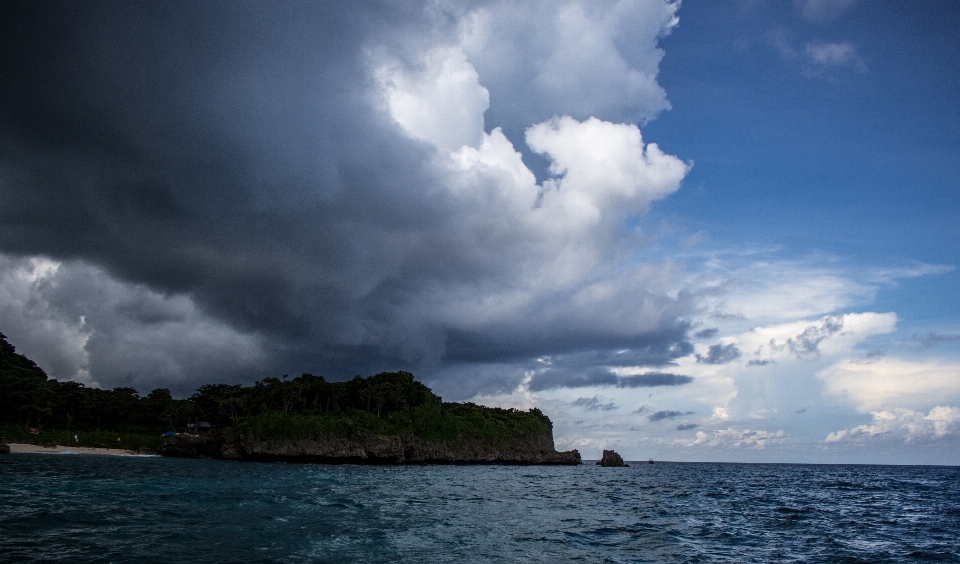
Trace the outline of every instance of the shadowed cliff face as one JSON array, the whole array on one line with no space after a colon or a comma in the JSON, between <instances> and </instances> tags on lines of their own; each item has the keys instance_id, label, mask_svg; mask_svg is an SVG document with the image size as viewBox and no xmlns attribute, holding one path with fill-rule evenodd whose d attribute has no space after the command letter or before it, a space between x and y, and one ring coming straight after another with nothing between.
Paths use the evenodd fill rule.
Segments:
<instances>
[{"instance_id":1,"label":"shadowed cliff face","mask_svg":"<svg viewBox=\"0 0 960 564\"><path fill-rule=\"evenodd\" d=\"M470 437L459 441L431 441L406 433L385 437L370 435L360 438L349 438L330 433L319 435L309 439L261 439L254 435L241 435L228 429L201 436L182 435L166 439L157 453L165 456L184 457L203 457L240 460L309 462L337 464L495 464L536 465L577 465L582 462L578 451L556 452L551 431L514 436L503 444Z\"/></svg>"}]
</instances>

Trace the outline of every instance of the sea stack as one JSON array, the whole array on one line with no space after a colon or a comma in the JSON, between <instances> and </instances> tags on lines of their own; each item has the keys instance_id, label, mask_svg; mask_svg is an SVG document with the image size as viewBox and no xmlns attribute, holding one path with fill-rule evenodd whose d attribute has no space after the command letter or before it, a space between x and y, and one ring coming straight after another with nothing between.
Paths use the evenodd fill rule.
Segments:
<instances>
[{"instance_id":1,"label":"sea stack","mask_svg":"<svg viewBox=\"0 0 960 564\"><path fill-rule=\"evenodd\" d=\"M604 450L603 453L602 459L595 464L605 467L624 467L628 466L624 462L621 456L612 450Z\"/></svg>"}]
</instances>

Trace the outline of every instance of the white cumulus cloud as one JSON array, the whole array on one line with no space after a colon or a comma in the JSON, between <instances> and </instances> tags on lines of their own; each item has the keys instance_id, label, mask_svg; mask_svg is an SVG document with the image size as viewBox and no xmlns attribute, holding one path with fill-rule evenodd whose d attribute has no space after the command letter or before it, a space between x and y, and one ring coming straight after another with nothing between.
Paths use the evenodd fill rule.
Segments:
<instances>
[{"instance_id":1,"label":"white cumulus cloud","mask_svg":"<svg viewBox=\"0 0 960 564\"><path fill-rule=\"evenodd\" d=\"M831 268L820 261L792 261L756 259L744 265L732 265L718 256L705 261L705 271L695 283L713 291L704 303L710 314L719 319L740 318L755 323L768 324L820 316L871 301L877 292L876 285L863 282L837 268Z\"/></svg>"},{"instance_id":2,"label":"white cumulus cloud","mask_svg":"<svg viewBox=\"0 0 960 564\"><path fill-rule=\"evenodd\" d=\"M865 312L826 316L813 321L799 321L755 328L747 332L727 339L745 352L744 361L759 364L771 361L780 362L790 359L815 360L824 355L832 356L851 352L854 346L873 336L891 333L896 328L897 316L894 312L883 313Z\"/></svg>"},{"instance_id":3,"label":"white cumulus cloud","mask_svg":"<svg viewBox=\"0 0 960 564\"><path fill-rule=\"evenodd\" d=\"M761 450L770 446L784 443L790 434L783 430L774 431L756 430L751 429L739 430L731 427L725 429L710 431L698 431L693 439L675 439L674 445L686 447L743 448Z\"/></svg>"},{"instance_id":4,"label":"white cumulus cloud","mask_svg":"<svg viewBox=\"0 0 960 564\"><path fill-rule=\"evenodd\" d=\"M873 419L871 423L830 433L823 442L830 443L861 442L876 440L894 440L906 442L915 442L946 439L955 439L960 437L960 407L937 405L926 413L904 408L897 408L871 412Z\"/></svg>"},{"instance_id":5,"label":"white cumulus cloud","mask_svg":"<svg viewBox=\"0 0 960 564\"><path fill-rule=\"evenodd\" d=\"M462 47L491 94L491 111L497 125L538 123L553 116L566 114L582 120L592 116L622 122L634 122L650 119L669 107L664 91L655 80L663 52L656 47L657 41L676 27L678 3L659 0L603 0L595 2L534 0L529 2L492 2L463 17Z\"/></svg>"},{"instance_id":6,"label":"white cumulus cloud","mask_svg":"<svg viewBox=\"0 0 960 564\"><path fill-rule=\"evenodd\" d=\"M827 42L808 43L804 49L804 54L809 62L819 67L849 67L861 72L866 72L866 63L860 58L854 45L848 42L833 43Z\"/></svg>"},{"instance_id":7,"label":"white cumulus cloud","mask_svg":"<svg viewBox=\"0 0 960 564\"><path fill-rule=\"evenodd\" d=\"M634 125L611 123L592 118L580 123L569 115L533 126L526 131L527 144L536 152L548 155L552 161L550 171L561 179L547 181L544 185L543 208L557 205L567 209L619 211L620 216L644 210L653 201L665 197L678 189L680 180L687 174L688 166L675 157L663 153L655 143L644 145L639 128Z\"/></svg>"},{"instance_id":8,"label":"white cumulus cloud","mask_svg":"<svg viewBox=\"0 0 960 564\"><path fill-rule=\"evenodd\" d=\"M957 398L960 394L960 365L936 360L912 361L895 358L877 358L873 359L844 359L817 372L816 377L823 381L827 394L848 398L860 409L865 411L878 409L890 405L918 407L932 405L946 398Z\"/></svg>"},{"instance_id":9,"label":"white cumulus cloud","mask_svg":"<svg viewBox=\"0 0 960 564\"><path fill-rule=\"evenodd\" d=\"M436 48L424 54L416 66L404 66L400 61L392 60L378 67L375 74L383 89L390 113L412 136L428 141L445 150L454 151L465 145L478 147L483 135L483 114L489 105L489 93L478 82L478 75L461 50L455 47Z\"/></svg>"},{"instance_id":10,"label":"white cumulus cloud","mask_svg":"<svg viewBox=\"0 0 960 564\"><path fill-rule=\"evenodd\" d=\"M653 202L676 191L689 168L682 160L662 152L655 144L645 144L636 125L610 123L593 118L582 122L563 116L528 128L527 139L531 147L551 159L553 177L539 185L515 148L499 128L483 134L478 147L466 146L438 158L447 176L444 193L436 195L450 204L450 222L443 241L474 271L496 273L501 278L494 284L477 276L424 293L424 311L436 322L473 331L501 326L504 331L528 333L538 327L576 326L591 332L625 334L656 329L677 301L665 297L675 286L679 270L671 264L639 264L612 274L597 275L597 269L606 269L618 259L615 252L622 238L621 225L630 215L642 212Z\"/></svg>"}]
</instances>

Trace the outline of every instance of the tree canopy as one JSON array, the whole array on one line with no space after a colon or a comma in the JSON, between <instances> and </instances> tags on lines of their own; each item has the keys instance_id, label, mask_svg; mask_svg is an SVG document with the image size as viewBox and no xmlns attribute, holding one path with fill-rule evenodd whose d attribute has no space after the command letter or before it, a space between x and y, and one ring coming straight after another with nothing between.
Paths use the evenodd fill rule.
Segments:
<instances>
[{"instance_id":1,"label":"tree canopy","mask_svg":"<svg viewBox=\"0 0 960 564\"><path fill-rule=\"evenodd\" d=\"M142 397L135 388L123 387L106 390L88 387L76 382L61 382L51 379L32 361L22 355L0 333L0 423L16 426L68 430L108 430L116 432L158 434L167 431L200 430L200 423L207 423L213 428L231 427L263 437L307 437L319 433L392 435L403 432L412 433L427 439L446 440L469 436L501 441L518 432L550 431L551 423L539 410L522 411L485 407L467 403L446 403L408 372L381 373L367 378L359 376L345 382L329 382L322 376L307 374L296 377L267 377L249 386L234 384L203 384L188 399L174 399L168 389L156 389Z\"/></svg>"}]
</instances>

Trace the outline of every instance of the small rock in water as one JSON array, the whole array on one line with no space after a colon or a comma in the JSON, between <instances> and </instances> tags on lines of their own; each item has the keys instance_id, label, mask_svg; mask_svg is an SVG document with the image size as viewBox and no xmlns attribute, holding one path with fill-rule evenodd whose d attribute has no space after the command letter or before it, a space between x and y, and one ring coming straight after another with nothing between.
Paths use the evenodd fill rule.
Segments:
<instances>
[{"instance_id":1,"label":"small rock in water","mask_svg":"<svg viewBox=\"0 0 960 564\"><path fill-rule=\"evenodd\" d=\"M595 464L606 467L624 467L628 466L624 462L621 456L612 450L604 450L603 453L602 459Z\"/></svg>"},{"instance_id":2,"label":"small rock in water","mask_svg":"<svg viewBox=\"0 0 960 564\"><path fill-rule=\"evenodd\" d=\"M0 454L9 454L11 450L9 445L6 443L0 443Z\"/></svg>"}]
</instances>

